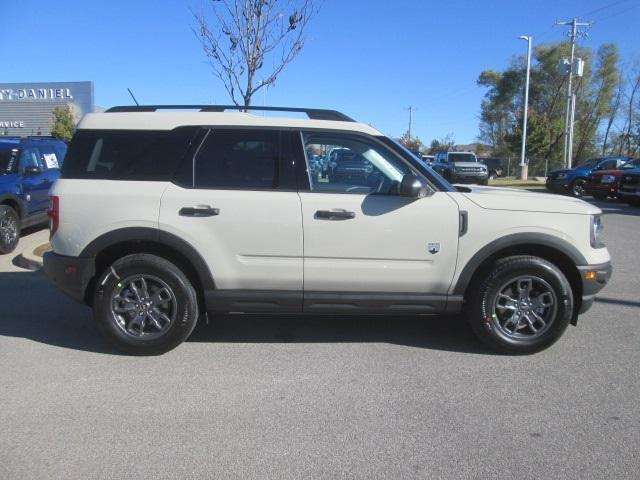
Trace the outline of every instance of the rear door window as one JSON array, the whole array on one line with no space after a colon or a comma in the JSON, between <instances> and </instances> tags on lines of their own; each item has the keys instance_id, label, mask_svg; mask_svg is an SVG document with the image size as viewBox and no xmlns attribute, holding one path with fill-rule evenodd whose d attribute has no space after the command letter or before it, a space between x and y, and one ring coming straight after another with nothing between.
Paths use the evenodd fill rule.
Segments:
<instances>
[{"instance_id":1,"label":"rear door window","mask_svg":"<svg viewBox=\"0 0 640 480\"><path fill-rule=\"evenodd\" d=\"M181 127L171 131L123 130L80 130L74 135L66 155L62 170L62 178L73 179L98 179L152 181L168 181L188 148L197 128L193 127Z\"/></svg>"}]
</instances>

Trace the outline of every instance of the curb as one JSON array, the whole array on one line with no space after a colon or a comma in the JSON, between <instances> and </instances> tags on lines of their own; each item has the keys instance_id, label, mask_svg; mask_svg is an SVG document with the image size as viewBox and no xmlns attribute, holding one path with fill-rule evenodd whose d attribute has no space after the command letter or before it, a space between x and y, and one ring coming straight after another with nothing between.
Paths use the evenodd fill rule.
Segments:
<instances>
[{"instance_id":1,"label":"curb","mask_svg":"<svg viewBox=\"0 0 640 480\"><path fill-rule=\"evenodd\" d=\"M25 237L23 245L18 245L22 247L22 251L12 259L12 263L16 266L27 270L34 271L41 269L43 265L42 252L50 248L48 241L44 241L48 238L48 232L43 236L40 232L36 232L33 237L29 236Z\"/></svg>"}]
</instances>

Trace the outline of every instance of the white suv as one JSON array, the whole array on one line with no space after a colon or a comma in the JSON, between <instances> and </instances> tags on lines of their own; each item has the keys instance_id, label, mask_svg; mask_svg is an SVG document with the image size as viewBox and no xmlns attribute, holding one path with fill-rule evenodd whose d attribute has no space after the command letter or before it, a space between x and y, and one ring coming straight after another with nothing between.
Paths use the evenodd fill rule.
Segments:
<instances>
[{"instance_id":1,"label":"white suv","mask_svg":"<svg viewBox=\"0 0 640 480\"><path fill-rule=\"evenodd\" d=\"M492 348L509 353L531 353L551 345L590 305L611 274L610 255L601 242L601 210L578 199L505 189L453 187L409 152L368 125L360 124L335 111L301 109L310 119L273 118L225 111L233 107L163 107L120 107L83 117L70 145L60 179L51 189L51 252L44 256L45 273L68 295L93 307L99 327L119 348L133 354L158 354L174 348L189 336L200 316L224 312L254 312L326 314L456 314L464 311L477 335ZM339 174L326 178L308 167L308 155L321 156L339 148L345 158Z\"/></svg>"}]
</instances>

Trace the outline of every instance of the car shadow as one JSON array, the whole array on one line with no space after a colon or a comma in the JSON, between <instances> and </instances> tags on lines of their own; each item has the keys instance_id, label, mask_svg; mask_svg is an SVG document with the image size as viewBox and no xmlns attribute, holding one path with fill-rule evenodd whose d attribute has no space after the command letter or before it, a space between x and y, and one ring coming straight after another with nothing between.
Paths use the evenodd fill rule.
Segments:
<instances>
[{"instance_id":1,"label":"car shadow","mask_svg":"<svg viewBox=\"0 0 640 480\"><path fill-rule=\"evenodd\" d=\"M256 343L385 343L426 349L479 354L495 354L480 343L465 320L460 316L429 316L335 315L291 315L287 316L267 315L220 315L211 318L208 326L202 322L187 341L193 342Z\"/></svg>"},{"instance_id":2,"label":"car shadow","mask_svg":"<svg viewBox=\"0 0 640 480\"><path fill-rule=\"evenodd\" d=\"M419 316L340 316L212 315L208 324L202 319L188 341L208 343L372 343L387 343L419 348L457 352L485 354L494 354L478 341L469 326L461 317ZM0 272L0 287L2 307L0 318L0 336L22 338L52 346L105 354L121 355L99 332L88 307L78 304L54 288L40 271Z\"/></svg>"}]
</instances>

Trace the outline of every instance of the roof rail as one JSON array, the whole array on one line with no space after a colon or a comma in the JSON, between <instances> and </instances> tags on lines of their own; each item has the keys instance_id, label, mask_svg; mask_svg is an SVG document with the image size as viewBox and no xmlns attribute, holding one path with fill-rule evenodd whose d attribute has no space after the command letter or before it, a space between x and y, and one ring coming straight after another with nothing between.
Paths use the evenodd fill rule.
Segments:
<instances>
[{"instance_id":1,"label":"roof rail","mask_svg":"<svg viewBox=\"0 0 640 480\"><path fill-rule=\"evenodd\" d=\"M105 113L124 112L154 112L160 110L198 110L201 112L223 112L226 110L255 111L298 112L306 114L311 120L329 120L338 121L355 122L355 120L340 112L333 110L306 108L278 107L254 106L220 105L141 105L137 106L133 105L131 106L115 106L106 110Z\"/></svg>"}]
</instances>

